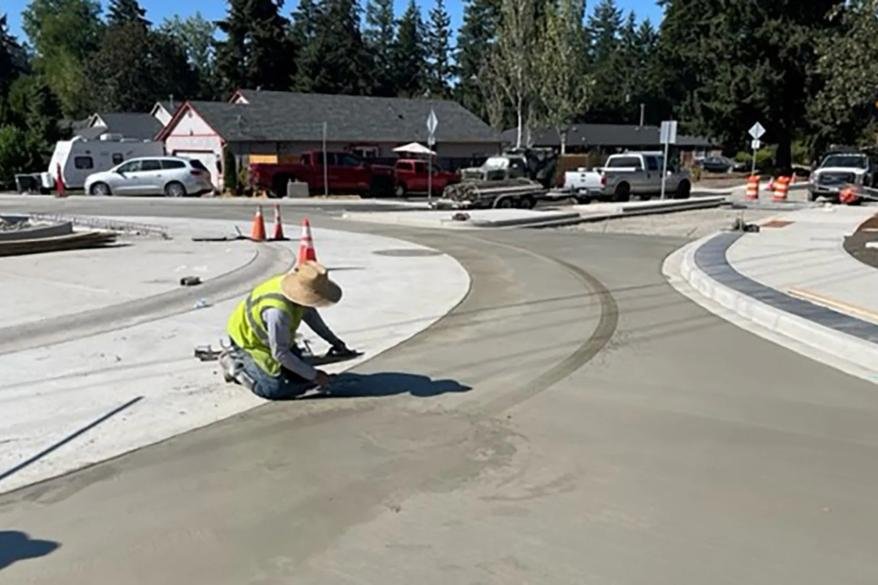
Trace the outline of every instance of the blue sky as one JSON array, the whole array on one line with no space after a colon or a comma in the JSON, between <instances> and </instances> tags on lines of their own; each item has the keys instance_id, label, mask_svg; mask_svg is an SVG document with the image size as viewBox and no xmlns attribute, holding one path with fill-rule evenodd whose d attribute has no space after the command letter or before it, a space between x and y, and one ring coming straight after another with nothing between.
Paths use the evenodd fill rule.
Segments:
<instances>
[{"instance_id":1,"label":"blue sky","mask_svg":"<svg viewBox=\"0 0 878 585\"><path fill-rule=\"evenodd\" d=\"M146 7L148 19L157 23L174 14L186 16L199 11L206 17L212 19L222 19L227 3L219 0L190 0L182 3L177 0L140 0L142 6ZM639 19L648 18L655 24L661 19L661 11L654 0L617 0L617 4L625 11L633 10ZM21 13L30 0L3 0L0 13L7 12L10 29L20 40L24 36L21 30ZM446 6L452 18L452 23L455 29L459 27L462 15L464 0L446 0ZM426 14L433 4L432 0L416 0ZM401 14L409 0L395 0L397 13ZM284 11L288 14L298 2L287 0ZM598 0L589 0L588 5L590 11ZM107 6L107 0L103 0L102 5Z\"/></svg>"}]
</instances>

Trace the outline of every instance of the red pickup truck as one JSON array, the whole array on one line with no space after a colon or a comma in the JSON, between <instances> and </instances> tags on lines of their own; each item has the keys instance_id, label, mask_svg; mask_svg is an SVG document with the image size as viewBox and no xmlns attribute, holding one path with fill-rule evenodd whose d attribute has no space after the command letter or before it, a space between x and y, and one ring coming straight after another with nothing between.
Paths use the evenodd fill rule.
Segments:
<instances>
[{"instance_id":1,"label":"red pickup truck","mask_svg":"<svg viewBox=\"0 0 878 585\"><path fill-rule=\"evenodd\" d=\"M400 197L404 196L410 192L419 192L426 193L428 189L428 165L426 161L414 159L401 159L396 162L394 169L395 183L395 194ZM461 178L455 173L444 170L434 164L432 168L433 173L432 182L432 189L434 194L441 194L447 185L458 182Z\"/></svg>"},{"instance_id":2,"label":"red pickup truck","mask_svg":"<svg viewBox=\"0 0 878 585\"><path fill-rule=\"evenodd\" d=\"M337 193L368 195L389 195L393 193L394 182L393 169L388 166L369 164L355 155L344 152L326 152L326 172L324 172L324 155L322 151L310 151L301 155L299 162L290 164L254 163L250 165L250 185L256 190L264 189L279 197L285 197L289 180L307 182L311 195L324 193L324 175L328 182L330 192Z\"/></svg>"}]
</instances>

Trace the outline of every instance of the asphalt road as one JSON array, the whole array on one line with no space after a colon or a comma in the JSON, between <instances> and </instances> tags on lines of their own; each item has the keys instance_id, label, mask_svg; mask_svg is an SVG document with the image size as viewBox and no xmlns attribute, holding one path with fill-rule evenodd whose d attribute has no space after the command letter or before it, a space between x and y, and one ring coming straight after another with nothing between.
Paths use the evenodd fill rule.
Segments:
<instances>
[{"instance_id":1,"label":"asphalt road","mask_svg":"<svg viewBox=\"0 0 878 585\"><path fill-rule=\"evenodd\" d=\"M825 367L729 325L676 293L660 274L661 259L683 242L676 239L555 230L452 233L402 230L339 222L322 212L313 212L314 224L397 235L455 254L474 278L471 293L452 313L415 338L356 369L372 381L352 388L356 396L272 404L70 475L0 497L0 541L0 583L254 583L499 583L678 584L878 583L878 502L878 397L874 386ZM180 207L105 202L104 213L180 214ZM194 204L185 213L246 220L249 209Z\"/></svg>"}]
</instances>

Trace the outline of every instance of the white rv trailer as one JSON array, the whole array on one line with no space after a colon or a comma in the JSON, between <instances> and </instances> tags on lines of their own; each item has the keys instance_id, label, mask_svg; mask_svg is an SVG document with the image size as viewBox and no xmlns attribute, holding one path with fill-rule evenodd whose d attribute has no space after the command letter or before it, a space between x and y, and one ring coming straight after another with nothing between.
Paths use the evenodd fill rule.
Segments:
<instances>
[{"instance_id":1,"label":"white rv trailer","mask_svg":"<svg viewBox=\"0 0 878 585\"><path fill-rule=\"evenodd\" d=\"M118 134L104 134L100 138L91 140L78 137L57 143L49 164L48 172L41 174L41 182L44 189L53 189L59 168L65 187L69 189L82 189L86 179L90 174L107 170L131 158L147 156L161 156L165 154L163 142L123 138Z\"/></svg>"}]
</instances>

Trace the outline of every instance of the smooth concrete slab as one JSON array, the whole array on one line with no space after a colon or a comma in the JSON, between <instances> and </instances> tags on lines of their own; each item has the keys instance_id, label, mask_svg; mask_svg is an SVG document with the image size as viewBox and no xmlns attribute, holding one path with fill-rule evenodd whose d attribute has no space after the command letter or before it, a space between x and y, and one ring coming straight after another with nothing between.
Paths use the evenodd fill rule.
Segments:
<instances>
[{"instance_id":1,"label":"smooth concrete slab","mask_svg":"<svg viewBox=\"0 0 878 585\"><path fill-rule=\"evenodd\" d=\"M0 279L3 283L3 297L0 306L0 324L4 327L66 315L154 295L180 288L180 279L185 276L196 276L204 281L235 270L253 260L256 254L255 247L244 242L212 243L192 242L192 235L222 235L233 231L216 225L197 231L188 221L168 221L171 241L149 236L137 237L121 234L116 245L102 248L8 257L0 260Z\"/></svg>"},{"instance_id":2,"label":"smooth concrete slab","mask_svg":"<svg viewBox=\"0 0 878 585\"><path fill-rule=\"evenodd\" d=\"M3 355L0 361L0 477L1 492L87 465L213 422L264 403L242 387L223 383L216 363L202 363L193 358L194 345L219 344L229 314L247 291L205 299L207 306L135 326L83 337L70 330L69 341ZM364 352L363 358L326 368L338 372L370 358L414 335L445 314L461 300L469 288L469 276L452 257L423 246L384 236L315 229L313 234L319 260L326 265L344 290L342 303L322 312L326 321L352 347ZM149 220L178 230L183 223L199 233L227 232L232 222L220 221L157 218ZM215 243L217 253L235 245L249 251L254 244L247 242ZM318 352L327 348L304 326L302 332ZM268 245L288 247L291 263L298 242ZM146 254L138 262L149 263L148 249L139 249ZM95 255L96 271L103 257Z\"/></svg>"},{"instance_id":3,"label":"smooth concrete slab","mask_svg":"<svg viewBox=\"0 0 878 585\"><path fill-rule=\"evenodd\" d=\"M748 330L797 352L878 384L878 323L867 299L878 287L878 271L849 257L841 245L842 238L871 215L868 210L843 207L828 207L794 213L763 220L763 231L756 233L724 233L708 236L683 247L665 261L663 270L678 290L715 313Z\"/></svg>"},{"instance_id":4,"label":"smooth concrete slab","mask_svg":"<svg viewBox=\"0 0 878 585\"><path fill-rule=\"evenodd\" d=\"M773 585L873 584L878 580L874 541L877 523L878 394L873 386L749 334L697 306L670 287L657 268L682 239L525 230L487 232L456 239L441 231L393 230L458 256L473 275L472 291L460 306L435 326L356 370L383 379L371 395L270 405L80 472L0 497L0 526L26 535L34 558L15 556L0 578L13 583L48 584L75 582L120 585L142 583L276 584L466 584ZM421 381L390 384L387 377Z\"/></svg>"},{"instance_id":5,"label":"smooth concrete slab","mask_svg":"<svg viewBox=\"0 0 878 585\"><path fill-rule=\"evenodd\" d=\"M874 215L877 210L870 208L829 205L780 215L760 222L766 226L758 233L746 235L740 238L728 249L726 256L731 266L742 274L768 287L787 293L798 294L816 299L822 298L836 310L846 313L859 308L858 317L878 323L878 271L858 261L843 249L844 238L856 231L857 227Z\"/></svg>"}]
</instances>

